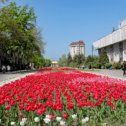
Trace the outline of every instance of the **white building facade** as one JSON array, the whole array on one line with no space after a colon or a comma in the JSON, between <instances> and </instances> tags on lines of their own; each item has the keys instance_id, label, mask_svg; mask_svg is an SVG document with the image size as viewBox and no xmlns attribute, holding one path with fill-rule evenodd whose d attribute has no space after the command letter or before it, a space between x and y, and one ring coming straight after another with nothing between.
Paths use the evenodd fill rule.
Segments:
<instances>
[{"instance_id":1,"label":"white building facade","mask_svg":"<svg viewBox=\"0 0 126 126\"><path fill-rule=\"evenodd\" d=\"M118 29L113 31L113 32L102 38L94 42L93 41L93 46L96 50L97 48L100 54L100 49L104 48L106 51L109 59L109 63L110 62L112 63L122 61L120 62L125 61L126 61L126 20L125 20L121 22Z\"/></svg>"},{"instance_id":2,"label":"white building facade","mask_svg":"<svg viewBox=\"0 0 126 126\"><path fill-rule=\"evenodd\" d=\"M58 61L52 61L51 63L51 67L58 67Z\"/></svg>"},{"instance_id":3,"label":"white building facade","mask_svg":"<svg viewBox=\"0 0 126 126\"><path fill-rule=\"evenodd\" d=\"M78 41L80 42L73 42L69 45L70 53L70 54L72 58L76 55L85 55L85 43L82 41Z\"/></svg>"}]
</instances>

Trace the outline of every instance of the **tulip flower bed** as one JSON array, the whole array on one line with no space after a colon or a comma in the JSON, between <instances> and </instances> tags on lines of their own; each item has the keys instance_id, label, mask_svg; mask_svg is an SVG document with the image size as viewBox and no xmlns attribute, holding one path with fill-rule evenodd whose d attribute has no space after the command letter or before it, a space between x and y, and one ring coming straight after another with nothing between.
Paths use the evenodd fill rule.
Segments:
<instances>
[{"instance_id":1,"label":"tulip flower bed","mask_svg":"<svg viewBox=\"0 0 126 126\"><path fill-rule=\"evenodd\" d=\"M63 67L65 68L57 67L44 67L46 68L41 68L37 71L43 72L47 71L45 72L49 71L47 72L58 72L56 71L60 72L58 71L63 72L78 71L76 69L72 68L67 68Z\"/></svg>"},{"instance_id":2,"label":"tulip flower bed","mask_svg":"<svg viewBox=\"0 0 126 126\"><path fill-rule=\"evenodd\" d=\"M112 126L113 123L117 122L121 124L124 123L125 125L126 113L126 82L124 81L118 80L89 73L83 73L75 70L72 72L38 72L34 74L21 79L11 83L6 84L0 88L0 126L59 126L99 126L103 124L108 123L108 125Z\"/></svg>"},{"instance_id":3,"label":"tulip flower bed","mask_svg":"<svg viewBox=\"0 0 126 126\"><path fill-rule=\"evenodd\" d=\"M41 68L37 71L42 71L40 72L45 71L52 71L52 67L44 67L46 68Z\"/></svg>"}]
</instances>

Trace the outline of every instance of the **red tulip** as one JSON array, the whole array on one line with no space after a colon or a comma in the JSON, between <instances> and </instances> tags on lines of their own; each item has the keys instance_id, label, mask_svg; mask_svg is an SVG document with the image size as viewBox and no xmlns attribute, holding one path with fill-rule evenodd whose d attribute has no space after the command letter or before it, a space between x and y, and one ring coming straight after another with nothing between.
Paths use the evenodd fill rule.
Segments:
<instances>
[{"instance_id":1,"label":"red tulip","mask_svg":"<svg viewBox=\"0 0 126 126\"><path fill-rule=\"evenodd\" d=\"M12 107L10 105L6 105L5 108L5 110L8 110Z\"/></svg>"},{"instance_id":2,"label":"red tulip","mask_svg":"<svg viewBox=\"0 0 126 126\"><path fill-rule=\"evenodd\" d=\"M65 120L68 116L68 114L64 113L63 115L62 113L62 116Z\"/></svg>"},{"instance_id":3,"label":"red tulip","mask_svg":"<svg viewBox=\"0 0 126 126\"><path fill-rule=\"evenodd\" d=\"M50 119L53 120L54 116L54 114L50 114Z\"/></svg>"},{"instance_id":4,"label":"red tulip","mask_svg":"<svg viewBox=\"0 0 126 126\"><path fill-rule=\"evenodd\" d=\"M21 113L20 112L18 116L21 120L23 118L23 114Z\"/></svg>"}]
</instances>

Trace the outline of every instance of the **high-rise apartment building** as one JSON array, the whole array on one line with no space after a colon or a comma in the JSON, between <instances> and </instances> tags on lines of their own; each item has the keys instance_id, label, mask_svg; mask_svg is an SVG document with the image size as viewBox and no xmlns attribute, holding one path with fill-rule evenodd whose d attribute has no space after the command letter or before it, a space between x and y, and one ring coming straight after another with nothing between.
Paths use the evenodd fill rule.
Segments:
<instances>
[{"instance_id":1,"label":"high-rise apartment building","mask_svg":"<svg viewBox=\"0 0 126 126\"><path fill-rule=\"evenodd\" d=\"M72 58L76 55L82 55L80 54L85 55L85 43L82 41L78 41L80 42L73 42L69 45L70 49L69 47L70 50L70 54Z\"/></svg>"}]
</instances>

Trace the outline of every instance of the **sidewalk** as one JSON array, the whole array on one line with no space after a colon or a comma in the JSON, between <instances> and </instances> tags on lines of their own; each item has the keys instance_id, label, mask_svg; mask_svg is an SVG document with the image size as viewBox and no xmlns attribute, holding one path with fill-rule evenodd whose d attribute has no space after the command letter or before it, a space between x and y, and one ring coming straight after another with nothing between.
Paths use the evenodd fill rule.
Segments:
<instances>
[{"instance_id":1,"label":"sidewalk","mask_svg":"<svg viewBox=\"0 0 126 126\"><path fill-rule=\"evenodd\" d=\"M93 73L107 76L118 79L126 80L126 75L123 76L123 71L121 70L112 70L102 69L97 71L91 72Z\"/></svg>"},{"instance_id":2,"label":"sidewalk","mask_svg":"<svg viewBox=\"0 0 126 126\"><path fill-rule=\"evenodd\" d=\"M32 71L27 72L29 71L25 72L18 72L14 71L16 72L6 72L5 74L1 73L0 74L0 86L4 85L6 83L10 83L8 82L14 81L18 79L22 78L28 75L34 74L36 72L30 72Z\"/></svg>"}]
</instances>

